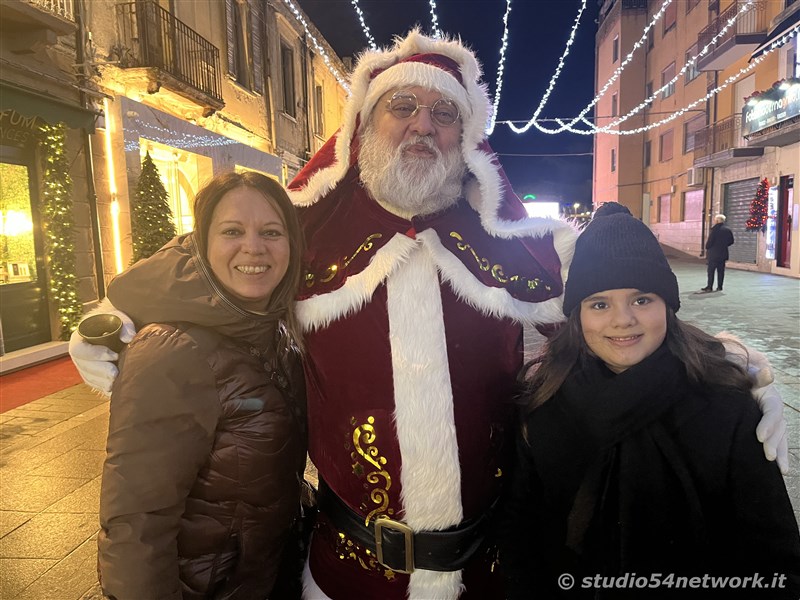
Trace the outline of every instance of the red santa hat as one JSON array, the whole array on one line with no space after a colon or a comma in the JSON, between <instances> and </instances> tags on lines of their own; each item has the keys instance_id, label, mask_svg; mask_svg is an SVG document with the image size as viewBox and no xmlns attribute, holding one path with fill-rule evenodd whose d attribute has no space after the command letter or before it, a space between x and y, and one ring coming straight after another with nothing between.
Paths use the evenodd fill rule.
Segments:
<instances>
[{"instance_id":1,"label":"red santa hat","mask_svg":"<svg viewBox=\"0 0 800 600\"><path fill-rule=\"evenodd\" d=\"M467 169L472 176L465 187L465 197L480 215L483 227L492 234L501 237L553 234L558 238L558 231L569 230L564 251L570 254L575 235L570 226L560 221L551 219L528 219L522 203L514 193L503 170L487 142L486 131L491 112L491 103L485 86L481 80L481 69L475 54L459 40L430 38L415 28L404 37L396 39L393 48L363 52L351 77L351 93L345 107L342 126L337 134L323 146L289 185L290 195L297 206L311 205L334 189L357 160L361 124L365 123L379 98L392 89L418 86L437 91L453 100L459 106L462 122L462 153Z\"/></svg>"}]
</instances>

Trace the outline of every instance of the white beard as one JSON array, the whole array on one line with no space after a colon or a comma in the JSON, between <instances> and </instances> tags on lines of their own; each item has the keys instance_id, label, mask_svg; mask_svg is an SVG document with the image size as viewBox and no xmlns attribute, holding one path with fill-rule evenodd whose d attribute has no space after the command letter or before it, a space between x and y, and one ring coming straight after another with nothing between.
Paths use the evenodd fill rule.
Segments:
<instances>
[{"instance_id":1,"label":"white beard","mask_svg":"<svg viewBox=\"0 0 800 600\"><path fill-rule=\"evenodd\" d=\"M376 132L373 126L368 125L362 134L359 155L361 179L370 195L390 212L406 218L418 215L429 215L445 209L456 203L462 194L463 179L467 169L458 146L442 154L430 136L416 136L394 148L390 140ZM432 150L435 156L431 158L403 154L404 149L415 144L424 144Z\"/></svg>"}]
</instances>

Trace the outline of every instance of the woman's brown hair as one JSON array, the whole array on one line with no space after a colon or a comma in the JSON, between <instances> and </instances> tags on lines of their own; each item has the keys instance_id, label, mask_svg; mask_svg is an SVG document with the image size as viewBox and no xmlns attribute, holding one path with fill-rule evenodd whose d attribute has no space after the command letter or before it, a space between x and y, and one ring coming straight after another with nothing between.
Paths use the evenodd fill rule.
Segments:
<instances>
[{"instance_id":1,"label":"woman's brown hair","mask_svg":"<svg viewBox=\"0 0 800 600\"><path fill-rule=\"evenodd\" d=\"M580 324L580 303L570 314L566 322L548 341L541 355L524 366L521 376L525 381L525 391L522 398L524 413L529 414L555 395L575 367L583 361L597 360L586 344ZM752 388L752 382L744 370L726 358L726 350L721 341L693 326L678 319L674 311L667 305L666 310L666 343L671 353L684 363L691 385L709 385L748 390ZM741 351L746 357L746 349L741 345Z\"/></svg>"},{"instance_id":2,"label":"woman's brown hair","mask_svg":"<svg viewBox=\"0 0 800 600\"><path fill-rule=\"evenodd\" d=\"M302 348L302 339L295 311L295 300L301 276L301 263L304 246L303 235L296 212L284 188L275 180L256 172L228 172L215 177L205 184L195 197L194 206L195 232L194 238L201 256L207 260L208 234L214 210L225 195L232 190L242 187L253 188L262 194L266 200L276 208L281 216L286 227L290 250L289 264L285 275L271 295L267 311L279 314L295 344Z\"/></svg>"}]
</instances>

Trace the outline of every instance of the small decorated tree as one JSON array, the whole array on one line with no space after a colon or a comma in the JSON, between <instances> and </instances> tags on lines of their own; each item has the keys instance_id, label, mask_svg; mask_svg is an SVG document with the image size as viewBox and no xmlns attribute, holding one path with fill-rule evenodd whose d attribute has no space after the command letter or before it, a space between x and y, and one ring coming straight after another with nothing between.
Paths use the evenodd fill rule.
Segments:
<instances>
[{"instance_id":1,"label":"small decorated tree","mask_svg":"<svg viewBox=\"0 0 800 600\"><path fill-rule=\"evenodd\" d=\"M133 262L150 256L176 235L176 230L172 217L172 213L168 200L168 194L161 181L157 168L148 152L143 160L141 173L137 183L135 194L131 209L131 223L133 247Z\"/></svg>"},{"instance_id":2,"label":"small decorated tree","mask_svg":"<svg viewBox=\"0 0 800 600\"><path fill-rule=\"evenodd\" d=\"M746 229L749 231L758 231L763 229L767 221L769 182L765 177L758 185L755 198L752 200L750 208L750 217L746 222Z\"/></svg>"}]
</instances>

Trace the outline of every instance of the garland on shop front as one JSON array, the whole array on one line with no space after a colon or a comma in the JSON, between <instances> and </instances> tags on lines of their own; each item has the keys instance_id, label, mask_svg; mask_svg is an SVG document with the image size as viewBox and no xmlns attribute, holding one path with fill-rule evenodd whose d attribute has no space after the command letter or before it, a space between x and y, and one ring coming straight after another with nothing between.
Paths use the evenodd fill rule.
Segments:
<instances>
[{"instance_id":1,"label":"garland on shop front","mask_svg":"<svg viewBox=\"0 0 800 600\"><path fill-rule=\"evenodd\" d=\"M82 315L82 307L78 297L78 281L76 270L72 192L72 181L69 174L69 165L65 150L66 129L63 124L55 125L43 124L40 129L40 147L42 152L43 170L43 181L42 208L49 266L51 300L55 302L59 316L60 328L60 339L67 340L77 325Z\"/></svg>"},{"instance_id":2,"label":"garland on shop front","mask_svg":"<svg viewBox=\"0 0 800 600\"><path fill-rule=\"evenodd\" d=\"M767 221L768 199L768 194L770 186L768 181L765 177L758 185L755 198L752 200L750 208L750 217L746 222L746 230L751 231L758 231L763 229Z\"/></svg>"}]
</instances>

